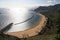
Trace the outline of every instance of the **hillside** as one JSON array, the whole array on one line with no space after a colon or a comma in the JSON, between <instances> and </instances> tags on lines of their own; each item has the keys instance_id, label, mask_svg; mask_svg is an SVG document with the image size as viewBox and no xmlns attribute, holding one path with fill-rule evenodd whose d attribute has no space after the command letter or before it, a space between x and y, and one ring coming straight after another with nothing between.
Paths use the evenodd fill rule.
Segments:
<instances>
[{"instance_id":1,"label":"hillside","mask_svg":"<svg viewBox=\"0 0 60 40\"><path fill-rule=\"evenodd\" d=\"M46 7L45 5L44 7L39 7L37 9L35 9L36 12L39 12L47 17L48 17L48 21L46 26L48 30L48 33L47 34L50 32L53 37L53 34L57 35L56 37L57 37L56 40L60 40L60 36L59 35L60 35L60 31L59 31L60 30L60 18L59 17L60 17L60 4L57 4L52 6L48 6ZM44 10L42 11L42 10ZM47 11L46 11L47 10ZM46 32L45 33L46 33ZM59 37L58 37L59 36Z\"/></svg>"}]
</instances>

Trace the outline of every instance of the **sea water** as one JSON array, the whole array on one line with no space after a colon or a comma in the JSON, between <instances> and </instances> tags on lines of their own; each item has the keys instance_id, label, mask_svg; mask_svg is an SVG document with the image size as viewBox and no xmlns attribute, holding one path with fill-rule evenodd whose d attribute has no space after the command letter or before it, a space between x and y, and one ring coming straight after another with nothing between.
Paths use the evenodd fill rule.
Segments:
<instances>
[{"instance_id":1,"label":"sea water","mask_svg":"<svg viewBox=\"0 0 60 40\"><path fill-rule=\"evenodd\" d=\"M28 9L28 10L25 8L0 8L0 30L4 29L5 27L11 23L13 23L13 24L10 29L6 28L8 29L7 32L13 32L22 31L32 28L36 23L40 21L41 18L40 15L39 15L35 12ZM5 28L5 30L6 30L6 29Z\"/></svg>"}]
</instances>

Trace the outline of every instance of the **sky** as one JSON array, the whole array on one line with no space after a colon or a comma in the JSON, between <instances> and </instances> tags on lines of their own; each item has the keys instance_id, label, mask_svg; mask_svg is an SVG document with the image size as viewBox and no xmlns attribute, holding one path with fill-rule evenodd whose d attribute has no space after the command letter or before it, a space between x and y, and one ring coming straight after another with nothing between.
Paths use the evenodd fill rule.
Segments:
<instances>
[{"instance_id":1,"label":"sky","mask_svg":"<svg viewBox=\"0 0 60 40\"><path fill-rule=\"evenodd\" d=\"M37 6L35 7L40 6L45 6L57 4L60 4L60 0L0 0L0 7L26 7L26 6L30 7L34 7Z\"/></svg>"}]
</instances>

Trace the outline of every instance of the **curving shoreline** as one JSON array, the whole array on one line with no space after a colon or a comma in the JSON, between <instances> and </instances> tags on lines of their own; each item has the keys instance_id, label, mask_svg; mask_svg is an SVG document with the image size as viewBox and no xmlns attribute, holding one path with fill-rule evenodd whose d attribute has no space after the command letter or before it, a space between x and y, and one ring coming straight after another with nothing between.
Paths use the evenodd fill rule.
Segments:
<instances>
[{"instance_id":1,"label":"curving shoreline","mask_svg":"<svg viewBox=\"0 0 60 40\"><path fill-rule=\"evenodd\" d=\"M40 31L41 33L41 31L44 27L46 25L47 19L44 15L40 14L39 14L42 18L40 20L35 26L35 27L24 31L16 32L6 32L5 34L11 35L15 36L19 38L25 38L37 35Z\"/></svg>"}]
</instances>

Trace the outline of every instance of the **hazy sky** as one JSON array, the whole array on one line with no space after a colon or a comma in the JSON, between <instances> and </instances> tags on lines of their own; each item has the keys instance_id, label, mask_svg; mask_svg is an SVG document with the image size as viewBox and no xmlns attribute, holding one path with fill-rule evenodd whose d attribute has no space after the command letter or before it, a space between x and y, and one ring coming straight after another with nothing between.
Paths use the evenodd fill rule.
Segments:
<instances>
[{"instance_id":1,"label":"hazy sky","mask_svg":"<svg viewBox=\"0 0 60 40\"><path fill-rule=\"evenodd\" d=\"M27 6L32 6L30 7L37 6L44 6L45 4L45 6L49 5L60 4L60 0L0 0L0 7L7 7L5 6L13 7L17 7L22 6L20 7Z\"/></svg>"}]
</instances>

